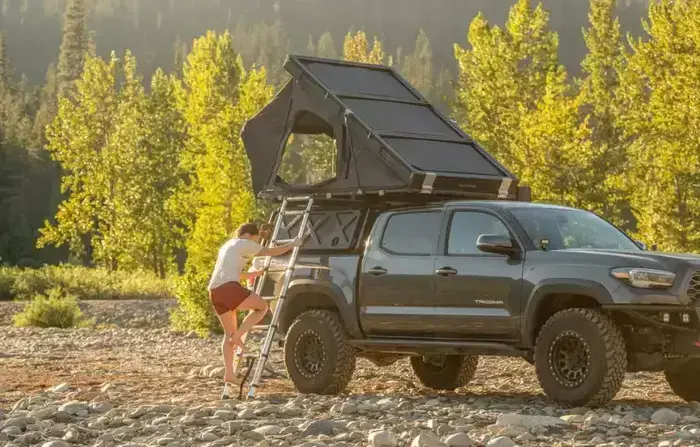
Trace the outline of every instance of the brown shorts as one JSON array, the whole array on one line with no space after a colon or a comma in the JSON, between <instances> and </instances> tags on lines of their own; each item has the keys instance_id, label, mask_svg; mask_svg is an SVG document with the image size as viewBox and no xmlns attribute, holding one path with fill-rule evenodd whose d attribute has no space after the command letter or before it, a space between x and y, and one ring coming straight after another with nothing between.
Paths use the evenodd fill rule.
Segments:
<instances>
[{"instance_id":1,"label":"brown shorts","mask_svg":"<svg viewBox=\"0 0 700 447\"><path fill-rule=\"evenodd\" d=\"M237 307L241 305L242 302L252 294L252 292L237 282L232 281L221 285L209 291L209 296L213 307L218 315L221 315L227 312L236 310Z\"/></svg>"}]
</instances>

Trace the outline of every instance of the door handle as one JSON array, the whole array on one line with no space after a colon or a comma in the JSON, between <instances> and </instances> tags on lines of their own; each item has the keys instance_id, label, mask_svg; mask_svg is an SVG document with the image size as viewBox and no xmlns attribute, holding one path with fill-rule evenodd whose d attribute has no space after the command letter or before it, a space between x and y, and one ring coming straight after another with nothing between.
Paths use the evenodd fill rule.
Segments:
<instances>
[{"instance_id":1,"label":"door handle","mask_svg":"<svg viewBox=\"0 0 700 447\"><path fill-rule=\"evenodd\" d=\"M445 277L453 276L457 274L459 272L458 271L450 267L443 267L441 268L436 270L435 273L440 276Z\"/></svg>"},{"instance_id":2,"label":"door handle","mask_svg":"<svg viewBox=\"0 0 700 447\"><path fill-rule=\"evenodd\" d=\"M374 276L379 276L383 275L387 273L387 270L381 267L373 267L368 270L368 273Z\"/></svg>"}]
</instances>

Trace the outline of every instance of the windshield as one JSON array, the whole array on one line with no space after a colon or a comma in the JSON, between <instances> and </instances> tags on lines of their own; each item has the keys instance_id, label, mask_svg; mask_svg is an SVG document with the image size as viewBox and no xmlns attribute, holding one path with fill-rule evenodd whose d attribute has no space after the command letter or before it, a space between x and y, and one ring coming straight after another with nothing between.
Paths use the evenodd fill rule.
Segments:
<instances>
[{"instance_id":1,"label":"windshield","mask_svg":"<svg viewBox=\"0 0 700 447\"><path fill-rule=\"evenodd\" d=\"M533 243L537 248L541 248L541 241L545 239L549 241L547 249L551 250L584 248L597 249L641 250L639 246L624 233L611 224L593 213L581 210L538 207L510 209L511 212L522 226Z\"/></svg>"}]
</instances>

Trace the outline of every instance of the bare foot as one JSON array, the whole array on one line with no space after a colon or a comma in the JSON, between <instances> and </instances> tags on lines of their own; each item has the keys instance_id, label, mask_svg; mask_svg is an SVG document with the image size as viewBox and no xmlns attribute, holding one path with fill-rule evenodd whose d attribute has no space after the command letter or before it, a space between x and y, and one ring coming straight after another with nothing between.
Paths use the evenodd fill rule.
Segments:
<instances>
[{"instance_id":1,"label":"bare foot","mask_svg":"<svg viewBox=\"0 0 700 447\"><path fill-rule=\"evenodd\" d=\"M239 349L244 350L244 342L239 335L238 335L234 333L230 338L230 342L234 345L234 353L236 350L236 348L241 348Z\"/></svg>"},{"instance_id":2,"label":"bare foot","mask_svg":"<svg viewBox=\"0 0 700 447\"><path fill-rule=\"evenodd\" d=\"M235 381L235 379L233 375L225 375L224 378L224 382L227 383L234 383Z\"/></svg>"}]
</instances>

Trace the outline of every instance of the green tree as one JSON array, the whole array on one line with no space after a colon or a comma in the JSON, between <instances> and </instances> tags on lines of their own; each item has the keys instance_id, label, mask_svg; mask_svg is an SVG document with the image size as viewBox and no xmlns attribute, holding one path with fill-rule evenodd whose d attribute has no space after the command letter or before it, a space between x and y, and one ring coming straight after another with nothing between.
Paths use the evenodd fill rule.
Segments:
<instances>
[{"instance_id":1,"label":"green tree","mask_svg":"<svg viewBox=\"0 0 700 447\"><path fill-rule=\"evenodd\" d=\"M531 186L534 200L584 208L590 207L586 195L592 187L590 174L594 157L594 149L590 139L590 130L587 121L579 122L580 101L566 82L566 72L550 72L546 85L545 92L534 110L522 117L519 134L516 138L512 151L517 161L516 169L522 183Z\"/></svg>"},{"instance_id":2,"label":"green tree","mask_svg":"<svg viewBox=\"0 0 700 447\"><path fill-rule=\"evenodd\" d=\"M255 216L256 203L250 185L249 167L240 136L243 123L272 98L273 90L267 83L265 70L252 70L246 73L240 56L232 49L232 39L228 32L220 34L209 31L205 36L196 40L184 66L183 82L180 92L180 105L185 122L188 137L182 159L182 166L191 173L187 190L181 195L179 205L187 214L185 221L188 225L186 272L179 285L180 306L174 315L173 323L179 329L194 329L204 332L218 327L208 301L206 286L220 245L231 236L237 226Z\"/></svg>"},{"instance_id":3,"label":"green tree","mask_svg":"<svg viewBox=\"0 0 700 447\"><path fill-rule=\"evenodd\" d=\"M644 28L649 36L648 40L630 40L632 51L621 79L620 94L625 112L620 119L625 138L631 140L627 153L630 164L628 174L632 185L630 199L640 238L649 244L657 244L661 251L700 252L700 114L697 109L700 80L697 75L700 69L700 2L662 0L649 3L649 20L644 22Z\"/></svg>"},{"instance_id":4,"label":"green tree","mask_svg":"<svg viewBox=\"0 0 700 447\"><path fill-rule=\"evenodd\" d=\"M141 79L136 73L136 61L127 51L123 64L124 82L120 91L113 132L109 136L108 149L105 153L103 167L109 168L106 175L110 180L109 189L105 191L105 204L110 213L104 217L109 220L108 230L104 236L105 245L114 248L117 265L123 269L147 269L162 277L174 270L174 256L176 249L181 246L183 234L178 221L178 213L172 203L182 183L179 168L179 157L184 143L183 124L177 109L173 78L167 78L161 70L156 71L151 83L150 96L145 96Z\"/></svg>"},{"instance_id":5,"label":"green tree","mask_svg":"<svg viewBox=\"0 0 700 447\"><path fill-rule=\"evenodd\" d=\"M497 158L507 166L519 167L523 162L514 151L514 143L522 132L521 123L523 118L535 110L546 92L548 79L557 79L563 69L558 62L557 55L558 39L556 34L548 29L548 14L540 3L534 9L528 0L519 0L510 10L505 27L491 26L480 13L473 19L469 27L468 42L471 48L464 48L456 43L454 49L459 71L455 94L454 113L459 122L476 140L480 142Z\"/></svg>"},{"instance_id":6,"label":"green tree","mask_svg":"<svg viewBox=\"0 0 700 447\"><path fill-rule=\"evenodd\" d=\"M86 54L89 50L89 42L90 38L87 23L87 12L85 6L84 0L70 0L67 4L64 16L63 35L60 51L57 70L59 92L65 96L72 86L75 81L80 78L84 63Z\"/></svg>"},{"instance_id":7,"label":"green tree","mask_svg":"<svg viewBox=\"0 0 700 447\"><path fill-rule=\"evenodd\" d=\"M357 31L354 35L350 33L346 35L343 46L343 56L345 60L350 61L374 64L384 64L386 59L386 55L384 51L382 43L375 36L371 48L370 47L366 35L363 31Z\"/></svg>"},{"instance_id":8,"label":"green tree","mask_svg":"<svg viewBox=\"0 0 700 447\"><path fill-rule=\"evenodd\" d=\"M105 174L109 166L104 166L104 157L117 112L116 73L118 61L113 53L109 61L87 56L85 63L85 69L80 79L75 84L75 94L73 100L59 94L57 115L47 130L47 149L63 171L60 190L67 196L59 206L54 223L46 222L38 242L39 247L49 244L60 246L66 244L73 255L82 257L84 262L92 260L110 267L115 260L110 247L105 246L102 239L107 219L105 219L105 191L109 189L109 179Z\"/></svg>"},{"instance_id":9,"label":"green tree","mask_svg":"<svg viewBox=\"0 0 700 447\"><path fill-rule=\"evenodd\" d=\"M589 208L605 216L619 225L627 225L626 211L628 207L624 183L626 161L625 144L617 118L622 114L618 93L625 55L625 51L621 41L620 26L614 15L615 0L592 0L590 4L589 20L590 26L584 33L588 52L582 63L584 78L580 86L581 107L590 126L592 143L595 148L587 174L588 184L582 198Z\"/></svg>"}]
</instances>

